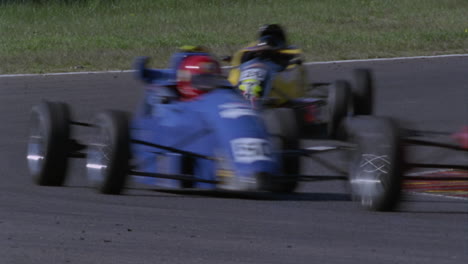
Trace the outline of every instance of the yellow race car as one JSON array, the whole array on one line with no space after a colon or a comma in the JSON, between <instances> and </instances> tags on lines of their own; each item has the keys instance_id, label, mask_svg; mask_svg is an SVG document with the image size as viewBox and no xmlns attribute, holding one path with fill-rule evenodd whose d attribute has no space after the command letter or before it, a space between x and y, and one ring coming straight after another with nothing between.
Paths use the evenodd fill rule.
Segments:
<instances>
[{"instance_id":1,"label":"yellow race car","mask_svg":"<svg viewBox=\"0 0 468 264\"><path fill-rule=\"evenodd\" d=\"M249 100L254 108L262 108L266 106L270 108L288 108L297 121L299 130L312 137L334 137L341 122L346 115L368 115L372 113L372 85L370 71L366 69L360 69L356 71L356 85L352 87L346 80L339 80L333 83L321 83L327 86L325 94L312 96L310 86L307 80L306 70L303 61L302 51L298 48L287 44L284 31L279 25L264 25L260 30L258 40L241 49L232 56L224 60L230 62L231 66L228 76L230 83Z\"/></svg>"},{"instance_id":2,"label":"yellow race car","mask_svg":"<svg viewBox=\"0 0 468 264\"><path fill-rule=\"evenodd\" d=\"M246 97L256 99L267 96L278 99L276 103L280 105L288 101L292 98L297 98L305 96L306 92L306 79L305 70L302 64L303 59L301 50L294 46L287 45L284 31L279 25L274 24L270 25L266 25L260 28L258 41L251 43L237 52L230 58L231 68L228 78L233 85L239 88ZM258 70L262 68L265 70Z\"/></svg>"}]
</instances>

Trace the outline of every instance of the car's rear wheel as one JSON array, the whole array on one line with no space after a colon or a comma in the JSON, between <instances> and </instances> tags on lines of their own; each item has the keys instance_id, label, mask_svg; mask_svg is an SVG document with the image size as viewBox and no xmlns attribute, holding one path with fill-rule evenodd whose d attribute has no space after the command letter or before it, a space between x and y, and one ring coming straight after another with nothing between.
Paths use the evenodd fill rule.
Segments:
<instances>
[{"instance_id":1,"label":"car's rear wheel","mask_svg":"<svg viewBox=\"0 0 468 264\"><path fill-rule=\"evenodd\" d=\"M373 114L374 109L374 87L373 82L372 73L370 69L366 69L360 68L362 69L355 69L354 74L355 80L355 84L352 88L353 97L353 101L354 115L369 115Z\"/></svg>"},{"instance_id":2,"label":"car's rear wheel","mask_svg":"<svg viewBox=\"0 0 468 264\"><path fill-rule=\"evenodd\" d=\"M327 106L329 115L328 125L328 136L334 139L337 135L338 129L340 125L343 120L348 114L350 106L351 100L351 90L350 85L347 81L343 80L338 80L329 87L328 94Z\"/></svg>"},{"instance_id":3,"label":"car's rear wheel","mask_svg":"<svg viewBox=\"0 0 468 264\"><path fill-rule=\"evenodd\" d=\"M93 186L97 188L99 192L106 194L120 194L125 186L129 170L130 150L129 123L127 113L120 111L106 111L97 115L95 124L97 129L93 142L88 146L87 161L87 173L88 179Z\"/></svg>"},{"instance_id":4,"label":"car's rear wheel","mask_svg":"<svg viewBox=\"0 0 468 264\"><path fill-rule=\"evenodd\" d=\"M360 116L348 119L345 126L348 140L356 144L356 149L352 156L349 174L349 181L353 198L358 201L365 207L371 210L382 211L390 211L396 207L400 199L401 185L403 169L403 154L401 148L398 128L392 120L386 118L369 116Z\"/></svg>"},{"instance_id":5,"label":"car's rear wheel","mask_svg":"<svg viewBox=\"0 0 468 264\"><path fill-rule=\"evenodd\" d=\"M272 137L272 141L275 150L296 150L299 146L299 138L298 127L295 114L293 110L288 108L273 108L264 111L264 118L268 131ZM300 169L300 157L296 155L292 155L287 153L282 153L281 155L283 175L264 176L262 181L263 189L273 192L289 193L294 192L298 185L298 176Z\"/></svg>"},{"instance_id":6,"label":"car's rear wheel","mask_svg":"<svg viewBox=\"0 0 468 264\"><path fill-rule=\"evenodd\" d=\"M62 186L65 181L68 164L68 158L70 130L70 112L69 107L65 103L44 101L32 108L31 115L30 137L29 137L27 153L27 160L30 173L37 184L49 186Z\"/></svg>"}]
</instances>

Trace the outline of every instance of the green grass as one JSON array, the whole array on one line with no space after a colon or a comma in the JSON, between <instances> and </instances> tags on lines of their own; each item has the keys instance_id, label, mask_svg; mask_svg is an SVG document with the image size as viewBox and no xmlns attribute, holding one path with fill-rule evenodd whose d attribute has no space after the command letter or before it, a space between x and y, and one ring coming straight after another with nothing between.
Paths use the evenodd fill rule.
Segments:
<instances>
[{"instance_id":1,"label":"green grass","mask_svg":"<svg viewBox=\"0 0 468 264\"><path fill-rule=\"evenodd\" d=\"M303 48L307 61L336 60L404 56L430 55L456 53L468 53L468 0L462 0L245 0L115 0L111 1L97 0L83 0L68 4L58 0L42 0L43 4L35 4L25 0L20 3L0 4L0 74L129 69L135 56L145 55L153 57L153 67L165 67L170 54L179 46L187 44L198 44L206 46L219 55L227 55L254 39L259 26L266 23L280 23L286 27L291 42Z\"/></svg>"}]
</instances>

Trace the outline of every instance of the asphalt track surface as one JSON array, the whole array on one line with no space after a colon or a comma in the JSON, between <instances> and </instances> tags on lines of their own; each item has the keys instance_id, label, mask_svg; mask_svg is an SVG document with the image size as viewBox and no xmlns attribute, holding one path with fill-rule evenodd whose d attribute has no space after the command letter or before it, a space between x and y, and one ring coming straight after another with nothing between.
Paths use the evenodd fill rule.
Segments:
<instances>
[{"instance_id":1,"label":"asphalt track surface","mask_svg":"<svg viewBox=\"0 0 468 264\"><path fill-rule=\"evenodd\" d=\"M67 101L73 107L75 119L88 122L100 110L110 108L132 110L140 95L141 85L133 80L130 73L13 77L0 77L0 263L10 264L41 263L288 263L468 263L468 200L405 193L401 206L397 212L385 213L368 212L351 201L344 182L304 183L297 194L277 197L269 195L244 195L197 192L160 193L147 188L131 188L122 196L104 196L87 187L82 161L74 161L65 187L43 187L34 185L27 172L25 153L30 108L42 99ZM377 114L397 118L405 127L452 132L468 122L468 57L310 65L311 81L328 81L340 78L352 79L352 68L369 67L374 70L377 90ZM423 148L414 150L411 158L432 162L450 162L466 164L468 157L456 153ZM328 174L327 170L311 162L304 165L304 172ZM76 132L77 136L83 135L81 130Z\"/></svg>"}]
</instances>

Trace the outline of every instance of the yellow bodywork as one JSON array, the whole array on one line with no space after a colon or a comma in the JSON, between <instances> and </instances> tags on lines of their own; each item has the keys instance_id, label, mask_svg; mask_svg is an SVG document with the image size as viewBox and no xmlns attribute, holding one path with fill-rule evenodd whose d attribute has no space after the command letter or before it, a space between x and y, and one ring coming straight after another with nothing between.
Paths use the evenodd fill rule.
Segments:
<instances>
[{"instance_id":1,"label":"yellow bodywork","mask_svg":"<svg viewBox=\"0 0 468 264\"><path fill-rule=\"evenodd\" d=\"M285 70L277 74L272 84L273 88L269 97L277 98L278 104L284 104L287 100L305 96L306 91L305 87L306 83L306 76L304 67L299 64L290 64ZM251 51L250 49L244 48L235 53L231 60L231 64L232 68L229 73L228 78L232 85L237 86L239 82L240 75L240 71L239 67L241 63L241 60L244 54ZM289 49L282 49L275 52L291 55L291 58L301 57L302 53L300 49L293 48ZM251 47L255 45L254 43L247 47Z\"/></svg>"}]
</instances>

